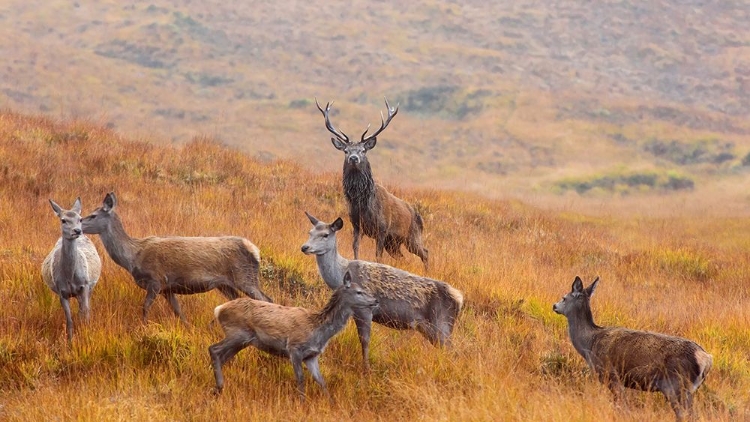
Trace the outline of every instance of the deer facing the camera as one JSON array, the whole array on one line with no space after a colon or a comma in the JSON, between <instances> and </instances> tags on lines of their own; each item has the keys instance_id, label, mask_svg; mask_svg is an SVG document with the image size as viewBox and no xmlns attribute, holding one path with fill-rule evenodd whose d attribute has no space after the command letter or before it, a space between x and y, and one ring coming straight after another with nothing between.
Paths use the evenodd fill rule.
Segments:
<instances>
[{"instance_id":1,"label":"deer facing the camera","mask_svg":"<svg viewBox=\"0 0 750 422\"><path fill-rule=\"evenodd\" d=\"M400 249L402 244L412 253L420 258L428 269L428 250L423 246L422 235L424 227L423 219L415 207L390 193L382 185L375 183L366 153L375 147L378 135L383 132L398 111L398 106L392 109L385 99L389 117L384 119L381 112L381 127L371 135L367 136L369 126L362 135L359 142L350 142L348 136L334 127L330 121L329 114L332 102L327 104L324 110L316 100L316 105L324 117L326 127L334 136L331 140L335 148L345 153L343 168L343 190L349 206L349 214L353 229L353 250L355 259L359 259L359 242L363 234L376 240L376 259L380 262L384 248L392 256L397 258L403 256Z\"/></svg>"}]
</instances>

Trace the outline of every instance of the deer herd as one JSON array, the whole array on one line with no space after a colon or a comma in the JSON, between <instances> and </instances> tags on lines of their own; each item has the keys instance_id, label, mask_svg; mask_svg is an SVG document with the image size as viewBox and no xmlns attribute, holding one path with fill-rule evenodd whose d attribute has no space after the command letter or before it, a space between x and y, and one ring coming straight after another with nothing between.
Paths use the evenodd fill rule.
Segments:
<instances>
[{"instance_id":1,"label":"deer herd","mask_svg":"<svg viewBox=\"0 0 750 422\"><path fill-rule=\"evenodd\" d=\"M258 247L243 237L129 237L117 212L117 199L114 192L107 193L100 207L82 218L80 197L68 211L50 199L53 211L61 223L61 236L42 264L43 281L58 296L65 315L68 344L74 336L69 298L76 298L84 321L90 318L90 299L103 267L95 246L84 234L98 234L109 257L131 274L136 284L146 292L142 310L144 323L156 296L163 295L180 321L186 321L176 296L217 290L229 301L215 308L215 318L224 331L224 339L208 347L216 381L215 392L220 393L225 385L221 367L238 352L251 345L267 353L291 359L300 398L305 399L302 363L322 389L328 394L317 360L331 338L343 329L351 315L354 320L362 350L363 368L369 370L369 347L372 321L393 329L415 329L435 346L447 347L464 302L463 294L446 282L424 277L381 263L383 249L395 258L402 257L401 246L420 258L427 272L429 268L428 252L423 243L424 220L416 208L375 182L366 153L376 146L377 136L384 131L399 111L386 101L387 117L381 116L381 127L368 136L369 126L356 144L330 122L330 101L323 109L315 99L335 148L345 153L342 182L352 227L354 261L340 256L335 235L345 226L341 217L328 224L305 212L312 226L308 240L300 247L303 254L315 256L321 278L332 291L329 302L319 311L277 305L259 287L260 256ZM695 342L679 337L615 327L600 327L594 323L589 302L599 280L584 288L582 280L576 276L571 289L552 309L567 318L571 343L599 379L618 398L624 388L662 392L674 410L677 420L694 417L692 399L712 365L712 356ZM376 240L376 263L359 259L359 246L362 234Z\"/></svg>"}]
</instances>

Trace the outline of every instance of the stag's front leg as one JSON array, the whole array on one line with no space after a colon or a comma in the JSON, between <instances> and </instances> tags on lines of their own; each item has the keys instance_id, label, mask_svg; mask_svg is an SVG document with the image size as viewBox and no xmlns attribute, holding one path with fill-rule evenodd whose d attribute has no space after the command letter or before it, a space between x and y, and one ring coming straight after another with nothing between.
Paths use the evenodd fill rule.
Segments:
<instances>
[{"instance_id":1,"label":"stag's front leg","mask_svg":"<svg viewBox=\"0 0 750 422\"><path fill-rule=\"evenodd\" d=\"M360 228L358 224L353 224L353 246L354 260L358 260L359 245L361 237L361 235Z\"/></svg>"},{"instance_id":2,"label":"stag's front leg","mask_svg":"<svg viewBox=\"0 0 750 422\"><path fill-rule=\"evenodd\" d=\"M150 282L145 283L146 292L146 296L144 302L142 312L142 322L145 324L147 321L147 317L149 310L153 303L160 289L159 284L153 281L148 281Z\"/></svg>"}]
</instances>

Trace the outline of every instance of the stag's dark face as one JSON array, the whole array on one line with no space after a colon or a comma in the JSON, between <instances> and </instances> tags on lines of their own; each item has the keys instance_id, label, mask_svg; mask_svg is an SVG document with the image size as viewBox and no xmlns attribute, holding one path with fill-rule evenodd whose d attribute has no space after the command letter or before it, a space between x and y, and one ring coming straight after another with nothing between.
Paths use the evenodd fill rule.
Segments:
<instances>
[{"instance_id":1,"label":"stag's dark face","mask_svg":"<svg viewBox=\"0 0 750 422\"><path fill-rule=\"evenodd\" d=\"M375 144L376 140L374 139L370 141L354 143L344 143L335 138L332 138L332 142L334 146L345 154L345 159L344 164L347 166L352 166L359 168L368 162L366 154Z\"/></svg>"}]
</instances>

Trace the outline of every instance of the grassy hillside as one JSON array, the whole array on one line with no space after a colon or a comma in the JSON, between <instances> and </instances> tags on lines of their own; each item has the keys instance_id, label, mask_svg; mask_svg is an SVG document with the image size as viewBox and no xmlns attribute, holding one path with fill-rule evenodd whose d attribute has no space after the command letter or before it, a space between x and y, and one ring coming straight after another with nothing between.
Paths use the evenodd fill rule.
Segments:
<instances>
[{"instance_id":1,"label":"grassy hillside","mask_svg":"<svg viewBox=\"0 0 750 422\"><path fill-rule=\"evenodd\" d=\"M456 327L451 349L435 349L415 332L398 332L374 325L371 348L373 371L362 375L359 346L352 323L330 343L320 362L334 401L328 402L309 378L307 405L297 402L290 363L248 348L225 367L226 389L221 398L210 395L213 379L206 347L221 338L218 327L208 327L214 306L225 300L216 293L180 297L190 326L182 326L159 297L145 326L138 317L144 294L125 271L113 263L94 236L105 267L92 299L92 323L77 327L72 348L66 347L63 316L58 300L42 283L39 266L59 235L59 224L48 204L48 197L68 207L79 194L87 211L97 206L107 191L116 190L123 222L131 235L242 235L259 245L263 258L262 289L280 304L320 307L329 296L312 259L298 251L310 228L304 209L329 222L345 213L338 172L310 172L290 161L263 162L210 140L197 139L179 147L130 140L98 125L74 120L57 121L5 111L0 114L0 304L0 419L7 420L320 420L622 420L670 420L673 414L661 395L630 392L623 408L615 407L607 390L596 381L570 344L564 318L551 312L552 303L569 290L576 274L589 282L597 275L603 278L592 304L597 322L669 333L695 339L714 356L715 366L696 398L696 408L703 420L741 420L750 418L750 301L747 285L750 263L747 218L706 212L698 207L679 216L635 217L627 213L600 212L598 216L568 211L545 211L521 202L493 200L473 194L392 186L399 195L422 206L432 263L429 276L447 281L465 293L466 307ZM424 272L417 258L410 256L400 261L385 261L417 273ZM351 232L347 221L338 246L345 256L350 256ZM363 240L363 257L374 258L373 241Z\"/></svg>"},{"instance_id":2,"label":"grassy hillside","mask_svg":"<svg viewBox=\"0 0 750 422\"><path fill-rule=\"evenodd\" d=\"M9 0L0 5L0 51L6 60L0 71L0 106L59 117L89 118L139 138L185 142L196 136L209 136L263 158L276 157L298 161L308 168L330 171L341 166L341 155L332 149L313 99L336 100L334 123L354 137L370 122L376 124L383 96L401 104L401 111L372 154L377 177L401 184L469 190L496 197L554 195L576 192L584 197L659 194L688 190L690 184L606 183L593 190L570 188L569 179L593 181L614 175L653 175L662 180L674 173L699 190L724 181L746 181L750 134L750 35L747 4L740 2L629 1L585 3L575 1L451 2L447 1L383 2L289 2L153 1L124 5L116 1L85 2Z\"/></svg>"}]
</instances>

